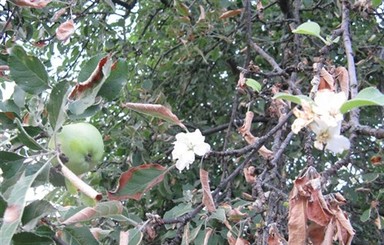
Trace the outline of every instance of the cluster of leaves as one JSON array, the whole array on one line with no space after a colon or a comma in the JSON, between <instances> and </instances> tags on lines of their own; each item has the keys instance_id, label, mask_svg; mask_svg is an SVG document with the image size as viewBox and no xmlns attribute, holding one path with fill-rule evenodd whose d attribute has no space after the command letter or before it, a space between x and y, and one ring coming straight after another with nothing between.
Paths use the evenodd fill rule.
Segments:
<instances>
[{"instance_id":1,"label":"cluster of leaves","mask_svg":"<svg viewBox=\"0 0 384 245\"><path fill-rule=\"evenodd\" d=\"M384 214L380 208L383 198L383 131L384 103L382 73L383 67L383 22L381 1L239 1L173 1L167 0L155 1L85 0L64 2L45 0L7 0L0 8L0 81L2 88L0 96L0 170L0 244L173 244L286 244L305 244L308 240L315 244L331 244L335 238L342 244L372 244L384 239L383 226ZM63 125L79 121L87 121L98 127L104 138L106 156L97 168L82 176L83 180L98 196L90 200L83 192L71 193L66 190L63 175L65 171L51 166L51 160L59 154L48 147L48 143L60 130ZM349 98L340 109L345 115L340 131L351 141L350 151L335 155L326 150L313 149L314 135L307 129L296 135L291 132L293 103L300 104L306 94L308 100L320 89L345 92ZM213 150L181 172L173 168L175 162L171 157L175 135L183 130L194 131L199 128ZM28 193L35 187L44 187L50 192L39 200L30 200ZM15 86L9 95L9 83Z\"/></svg>"}]
</instances>

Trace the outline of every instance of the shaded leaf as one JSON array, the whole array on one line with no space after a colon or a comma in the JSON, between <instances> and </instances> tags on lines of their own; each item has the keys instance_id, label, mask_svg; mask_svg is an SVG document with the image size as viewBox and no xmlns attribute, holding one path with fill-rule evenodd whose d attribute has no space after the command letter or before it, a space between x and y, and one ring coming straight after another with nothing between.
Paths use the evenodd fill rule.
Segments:
<instances>
[{"instance_id":1,"label":"shaded leaf","mask_svg":"<svg viewBox=\"0 0 384 245\"><path fill-rule=\"evenodd\" d=\"M40 144L35 141L26 131L22 125L19 119L16 118L15 121L19 131L18 139L26 146L33 150L42 150L43 148Z\"/></svg>"},{"instance_id":2,"label":"shaded leaf","mask_svg":"<svg viewBox=\"0 0 384 245\"><path fill-rule=\"evenodd\" d=\"M192 208L192 204L190 203L181 203L166 212L165 213L163 217L163 219L172 219L178 217L187 213L193 210ZM165 225L166 229L170 229L176 226L176 224L167 224Z\"/></svg>"},{"instance_id":3,"label":"shaded leaf","mask_svg":"<svg viewBox=\"0 0 384 245\"><path fill-rule=\"evenodd\" d=\"M12 239L13 245L50 245L54 244L54 242L51 238L44 236L40 236L34 233L28 232L20 232L22 233L15 234L13 238Z\"/></svg>"},{"instance_id":4,"label":"shaded leaf","mask_svg":"<svg viewBox=\"0 0 384 245\"><path fill-rule=\"evenodd\" d=\"M381 93L378 89L373 87L369 87L362 90L356 95L356 97L346 102L342 105L340 109L341 113L345 113L355 108L365 106L370 106L375 105L380 106L384 106L384 94Z\"/></svg>"},{"instance_id":5,"label":"shaded leaf","mask_svg":"<svg viewBox=\"0 0 384 245\"><path fill-rule=\"evenodd\" d=\"M140 200L143 194L159 183L163 180L166 168L158 164L145 164L140 166L131 168L127 171L122 174L119 179L119 184L115 191L108 191L108 198L112 200L118 200L131 199Z\"/></svg>"},{"instance_id":6,"label":"shaded leaf","mask_svg":"<svg viewBox=\"0 0 384 245\"><path fill-rule=\"evenodd\" d=\"M119 96L119 94L121 90L125 85L127 81L128 75L128 64L125 60L119 59L119 60L115 62L113 66L109 76L105 81L98 94L99 95L107 99L108 100L112 100Z\"/></svg>"},{"instance_id":7,"label":"shaded leaf","mask_svg":"<svg viewBox=\"0 0 384 245\"><path fill-rule=\"evenodd\" d=\"M74 21L71 19L70 19L59 25L59 26L56 30L56 38L61 41L65 41L64 42L69 39L70 36L75 32L75 28Z\"/></svg>"},{"instance_id":8,"label":"shaded leaf","mask_svg":"<svg viewBox=\"0 0 384 245\"><path fill-rule=\"evenodd\" d=\"M37 94L48 88L48 75L43 64L41 62L37 57L31 55L27 55L23 48L19 46L15 45L11 50L9 60L10 74L13 80L25 91L31 94Z\"/></svg>"},{"instance_id":9,"label":"shaded leaf","mask_svg":"<svg viewBox=\"0 0 384 245\"><path fill-rule=\"evenodd\" d=\"M87 227L75 226L67 226L58 234L60 234L60 238L69 245L85 245L83 244L92 245L99 245L99 243L94 237L90 231Z\"/></svg>"},{"instance_id":10,"label":"shaded leaf","mask_svg":"<svg viewBox=\"0 0 384 245\"><path fill-rule=\"evenodd\" d=\"M205 206L209 212L214 212L216 209L214 201L211 193L209 181L209 176L208 172L201 168L200 169L200 180L202 185L203 195L202 202Z\"/></svg>"},{"instance_id":11,"label":"shaded leaf","mask_svg":"<svg viewBox=\"0 0 384 245\"><path fill-rule=\"evenodd\" d=\"M371 208L368 208L370 209L365 210L360 217L360 220L363 222L365 222L369 220L371 216Z\"/></svg>"},{"instance_id":12,"label":"shaded leaf","mask_svg":"<svg viewBox=\"0 0 384 245\"><path fill-rule=\"evenodd\" d=\"M135 111L149 115L160 118L178 125L184 129L186 129L185 125L180 121L176 115L174 115L170 109L162 105L156 104L133 103L132 103L126 103L122 105L123 107L131 109Z\"/></svg>"},{"instance_id":13,"label":"shaded leaf","mask_svg":"<svg viewBox=\"0 0 384 245\"><path fill-rule=\"evenodd\" d=\"M61 223L65 225L73 224L90 220L103 217L113 217L113 216L121 214L123 210L123 207L121 203L117 201L107 201L109 202L105 202L97 203L95 207L87 207L81 210L70 217L69 217L64 221Z\"/></svg>"},{"instance_id":14,"label":"shaded leaf","mask_svg":"<svg viewBox=\"0 0 384 245\"><path fill-rule=\"evenodd\" d=\"M52 128L55 132L61 127L65 120L65 105L67 100L66 97L69 88L69 84L65 81L59 83L54 86L50 95L49 100L47 106L48 117L50 124Z\"/></svg>"},{"instance_id":15,"label":"shaded leaf","mask_svg":"<svg viewBox=\"0 0 384 245\"><path fill-rule=\"evenodd\" d=\"M23 229L27 231L30 231L35 228L36 224L40 221L41 218L52 213L56 211L56 210L48 201L42 200L37 200L27 205L25 208L22 218Z\"/></svg>"}]
</instances>

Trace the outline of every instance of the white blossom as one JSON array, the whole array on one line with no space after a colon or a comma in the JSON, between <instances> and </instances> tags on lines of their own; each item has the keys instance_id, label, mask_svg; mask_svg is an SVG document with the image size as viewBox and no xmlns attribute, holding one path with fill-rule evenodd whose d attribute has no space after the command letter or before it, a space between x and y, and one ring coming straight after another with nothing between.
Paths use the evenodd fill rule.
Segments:
<instances>
[{"instance_id":1,"label":"white blossom","mask_svg":"<svg viewBox=\"0 0 384 245\"><path fill-rule=\"evenodd\" d=\"M318 150L323 150L325 145L325 149L329 150L336 154L342 153L344 150L348 150L350 147L350 141L345 136L340 135L341 123L340 121L336 126L332 127L325 122L321 120L317 120L309 126L316 135L316 140L314 143L315 148L320 149Z\"/></svg>"},{"instance_id":2,"label":"white blossom","mask_svg":"<svg viewBox=\"0 0 384 245\"><path fill-rule=\"evenodd\" d=\"M337 126L337 124L343 120L343 116L340 111L340 109L343 103L347 101L344 92L337 93L327 90L321 90L316 93L314 100L315 103L312 109L315 114L324 122L326 122L329 126L333 127Z\"/></svg>"},{"instance_id":3,"label":"white blossom","mask_svg":"<svg viewBox=\"0 0 384 245\"><path fill-rule=\"evenodd\" d=\"M210 145L204 142L205 138L201 133L199 129L197 129L192 133L189 132L185 133L178 133L176 136L176 142L174 142L174 148L172 152L172 156L173 160L177 160L176 163L176 168L181 172L184 168L189 169L189 165L193 163L195 159L195 154L199 156L203 156L210 151L211 148Z\"/></svg>"}]
</instances>

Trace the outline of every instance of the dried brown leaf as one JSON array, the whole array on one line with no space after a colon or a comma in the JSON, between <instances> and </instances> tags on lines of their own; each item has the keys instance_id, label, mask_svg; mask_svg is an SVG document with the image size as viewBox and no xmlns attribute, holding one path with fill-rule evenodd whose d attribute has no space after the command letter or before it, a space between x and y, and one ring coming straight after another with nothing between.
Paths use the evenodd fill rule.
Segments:
<instances>
[{"instance_id":1,"label":"dried brown leaf","mask_svg":"<svg viewBox=\"0 0 384 245\"><path fill-rule=\"evenodd\" d=\"M61 171L64 177L74 186L81 192L87 196L99 202L102 198L102 194L98 192L92 187L86 183L63 164L61 164Z\"/></svg>"},{"instance_id":2,"label":"dried brown leaf","mask_svg":"<svg viewBox=\"0 0 384 245\"><path fill-rule=\"evenodd\" d=\"M254 166L251 166L244 168L243 171L245 179L247 183L251 184L255 183L256 179L255 168Z\"/></svg>"},{"instance_id":3,"label":"dried brown leaf","mask_svg":"<svg viewBox=\"0 0 384 245\"><path fill-rule=\"evenodd\" d=\"M334 213L336 221L337 232L337 236L342 245L350 245L352 242L353 237L355 233L355 232L351 224L349 219L348 219L346 214L337 206L337 207L331 209Z\"/></svg>"},{"instance_id":4,"label":"dried brown leaf","mask_svg":"<svg viewBox=\"0 0 384 245\"><path fill-rule=\"evenodd\" d=\"M208 172L201 168L200 169L200 180L202 185L203 195L202 202L208 210L210 212L215 212L216 210L215 204L211 193L209 181L209 176Z\"/></svg>"},{"instance_id":5,"label":"dried brown leaf","mask_svg":"<svg viewBox=\"0 0 384 245\"><path fill-rule=\"evenodd\" d=\"M232 221L237 223L238 222L243 219L243 218L247 216L247 213L245 213L241 212L239 207L232 209L231 210L227 212L228 220Z\"/></svg>"},{"instance_id":6,"label":"dried brown leaf","mask_svg":"<svg viewBox=\"0 0 384 245\"><path fill-rule=\"evenodd\" d=\"M289 201L289 215L288 228L289 236L288 245L306 245L307 227L307 219L306 214L307 202L307 198L302 196L298 196L297 198L291 197Z\"/></svg>"},{"instance_id":7,"label":"dried brown leaf","mask_svg":"<svg viewBox=\"0 0 384 245\"><path fill-rule=\"evenodd\" d=\"M324 226L322 226L312 221L308 227L308 237L310 241L311 241L313 245L325 245L323 244L325 233L326 227ZM331 243L330 245L332 245Z\"/></svg>"},{"instance_id":8,"label":"dried brown leaf","mask_svg":"<svg viewBox=\"0 0 384 245\"><path fill-rule=\"evenodd\" d=\"M68 8L69 7L66 7L61 9L56 12L55 13L51 19L51 22L54 22L58 21L59 18L64 14L65 14Z\"/></svg>"},{"instance_id":9,"label":"dried brown leaf","mask_svg":"<svg viewBox=\"0 0 384 245\"><path fill-rule=\"evenodd\" d=\"M342 91L343 91L347 99L349 96L349 75L347 69L344 67L337 67L335 70L335 76L337 80Z\"/></svg>"},{"instance_id":10,"label":"dried brown leaf","mask_svg":"<svg viewBox=\"0 0 384 245\"><path fill-rule=\"evenodd\" d=\"M209 245L209 242L208 244L210 236L212 235L213 229L209 227L208 226L205 230L205 233L203 245Z\"/></svg>"},{"instance_id":11,"label":"dried brown leaf","mask_svg":"<svg viewBox=\"0 0 384 245\"><path fill-rule=\"evenodd\" d=\"M56 38L61 41L63 41L65 42L75 31L74 21L71 19L61 24L60 25L56 30Z\"/></svg>"},{"instance_id":12,"label":"dried brown leaf","mask_svg":"<svg viewBox=\"0 0 384 245\"><path fill-rule=\"evenodd\" d=\"M280 233L276 225L277 224L271 224L270 228L269 228L268 245L282 245L286 244L286 242L282 235Z\"/></svg>"},{"instance_id":13,"label":"dried brown leaf","mask_svg":"<svg viewBox=\"0 0 384 245\"><path fill-rule=\"evenodd\" d=\"M199 5L200 13L200 15L197 22L198 24L201 20L202 21L206 19L206 15L204 7L201 5Z\"/></svg>"},{"instance_id":14,"label":"dried brown leaf","mask_svg":"<svg viewBox=\"0 0 384 245\"><path fill-rule=\"evenodd\" d=\"M47 4L51 2L51 0L15 0L14 2L17 6L24 7L29 7L39 9L44 8Z\"/></svg>"},{"instance_id":15,"label":"dried brown leaf","mask_svg":"<svg viewBox=\"0 0 384 245\"><path fill-rule=\"evenodd\" d=\"M244 75L244 73L241 73L240 72L238 81L237 86L239 88L243 88L245 87L246 79Z\"/></svg>"},{"instance_id":16,"label":"dried brown leaf","mask_svg":"<svg viewBox=\"0 0 384 245\"><path fill-rule=\"evenodd\" d=\"M320 81L319 85L318 90L328 89L332 91L336 90L335 89L335 82L333 76L324 68L323 67L320 73Z\"/></svg>"},{"instance_id":17,"label":"dried brown leaf","mask_svg":"<svg viewBox=\"0 0 384 245\"><path fill-rule=\"evenodd\" d=\"M255 142L258 138L253 135L250 131L252 126L252 122L254 115L254 113L250 111L249 110L246 114L244 121L244 123L238 130L239 134L240 133L249 145L254 144ZM273 152L271 151L263 145L258 151L259 154L265 159L269 159L273 156Z\"/></svg>"},{"instance_id":18,"label":"dried brown leaf","mask_svg":"<svg viewBox=\"0 0 384 245\"><path fill-rule=\"evenodd\" d=\"M327 225L324 236L323 243L320 245L332 245L333 243L336 227L334 220L333 218L330 223Z\"/></svg>"},{"instance_id":19,"label":"dried brown leaf","mask_svg":"<svg viewBox=\"0 0 384 245\"><path fill-rule=\"evenodd\" d=\"M223 19L224 19L236 16L242 13L244 9L242 8L239 9L231 10L225 12L218 18Z\"/></svg>"},{"instance_id":20,"label":"dried brown leaf","mask_svg":"<svg viewBox=\"0 0 384 245\"><path fill-rule=\"evenodd\" d=\"M322 226L326 226L330 221L332 217L332 214L327 205L321 192L321 183L320 176L318 176L318 177L309 181L307 185L308 189L311 194L310 200L308 202L307 211L308 219Z\"/></svg>"},{"instance_id":21,"label":"dried brown leaf","mask_svg":"<svg viewBox=\"0 0 384 245\"><path fill-rule=\"evenodd\" d=\"M174 115L170 109L162 105L156 104L135 103L124 103L126 104L122 104L122 107L128 108L138 112L160 118L178 125L184 129L186 129L185 125L180 121L176 115Z\"/></svg>"}]
</instances>

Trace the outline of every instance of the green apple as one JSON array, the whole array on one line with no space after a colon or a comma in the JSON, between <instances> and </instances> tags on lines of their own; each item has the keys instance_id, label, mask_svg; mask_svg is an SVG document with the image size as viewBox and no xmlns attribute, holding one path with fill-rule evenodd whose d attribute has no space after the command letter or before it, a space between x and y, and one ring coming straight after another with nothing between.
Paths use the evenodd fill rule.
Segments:
<instances>
[{"instance_id":1,"label":"green apple","mask_svg":"<svg viewBox=\"0 0 384 245\"><path fill-rule=\"evenodd\" d=\"M63 163L73 172L78 175L88 172L96 166L102 159L104 152L104 145L102 137L97 128L88 123L76 123L63 126L62 130L56 136L56 144L53 136L48 145L50 149L55 149L56 145L62 155ZM52 164L56 165L59 163L55 159Z\"/></svg>"}]
</instances>

